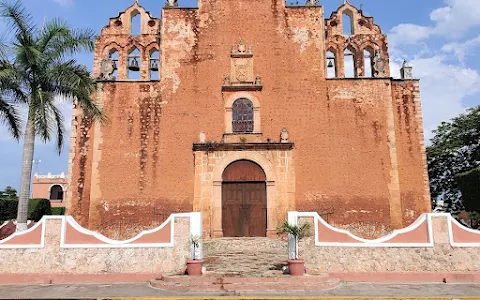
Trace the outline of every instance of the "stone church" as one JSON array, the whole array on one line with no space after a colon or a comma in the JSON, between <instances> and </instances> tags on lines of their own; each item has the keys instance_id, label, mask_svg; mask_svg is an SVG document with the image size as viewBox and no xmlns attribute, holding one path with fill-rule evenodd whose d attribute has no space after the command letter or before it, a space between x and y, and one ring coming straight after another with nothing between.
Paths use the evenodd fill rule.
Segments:
<instances>
[{"instance_id":1,"label":"stone church","mask_svg":"<svg viewBox=\"0 0 480 300\"><path fill-rule=\"evenodd\" d=\"M387 37L373 19L346 1L326 19L321 4L314 0L292 6L282 0L199 0L197 8L180 8L175 0L168 0L161 12L161 18L155 18L137 2L110 20L97 37L93 72L99 83L94 99L104 108L108 121L94 124L75 106L69 160L69 187L67 193L67 213L75 217L80 224L113 237L124 238L161 223L172 213L198 211L203 213L204 238L264 236L274 237L288 211L316 211L331 224L350 229L372 228L383 232L407 226L421 214L431 210L418 80L412 79L412 68L406 62L402 69L402 79L393 79L390 74Z\"/></svg>"}]
</instances>

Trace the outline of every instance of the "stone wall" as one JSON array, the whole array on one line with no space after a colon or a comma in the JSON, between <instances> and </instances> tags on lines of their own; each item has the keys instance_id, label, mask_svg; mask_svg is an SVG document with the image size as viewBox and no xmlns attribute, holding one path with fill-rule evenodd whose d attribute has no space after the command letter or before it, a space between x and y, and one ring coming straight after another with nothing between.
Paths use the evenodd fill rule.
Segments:
<instances>
[{"instance_id":1,"label":"stone wall","mask_svg":"<svg viewBox=\"0 0 480 300\"><path fill-rule=\"evenodd\" d=\"M15 233L0 242L0 274L41 274L90 275L109 274L113 275L124 274L151 274L155 276L162 274L177 273L183 271L186 265L186 261L190 256L190 246L189 241L191 234L199 234L201 230L201 214L183 214L173 215L160 227L147 231L128 241L116 241L110 240L101 235L82 228L70 217L45 217L25 233Z\"/></svg>"},{"instance_id":2,"label":"stone wall","mask_svg":"<svg viewBox=\"0 0 480 300\"><path fill-rule=\"evenodd\" d=\"M390 272L394 273L405 272L480 272L480 232L464 227L448 214L424 214L411 227L395 231L389 235L377 240L366 240L359 238L344 230L335 229L316 217L315 233L303 239L299 245L300 256L305 260L307 269L316 271L333 273L354 272ZM313 222L310 217L303 220Z\"/></svg>"}]
</instances>

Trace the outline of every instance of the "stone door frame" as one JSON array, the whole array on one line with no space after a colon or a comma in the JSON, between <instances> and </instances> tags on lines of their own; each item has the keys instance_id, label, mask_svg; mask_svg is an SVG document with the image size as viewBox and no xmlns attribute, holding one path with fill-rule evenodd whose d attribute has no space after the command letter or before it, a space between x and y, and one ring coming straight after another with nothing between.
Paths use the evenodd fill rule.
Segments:
<instances>
[{"instance_id":1,"label":"stone door frame","mask_svg":"<svg viewBox=\"0 0 480 300\"><path fill-rule=\"evenodd\" d=\"M219 238L223 237L222 215L222 185L223 181L222 176L225 169L233 162L241 160L249 160L259 165L265 173L267 179L266 183L267 203L267 237L275 237L277 230L277 193L275 168L271 162L259 153L251 152L235 152L229 154L221 159L215 166L213 174L213 192L212 196L213 212L213 238Z\"/></svg>"}]
</instances>

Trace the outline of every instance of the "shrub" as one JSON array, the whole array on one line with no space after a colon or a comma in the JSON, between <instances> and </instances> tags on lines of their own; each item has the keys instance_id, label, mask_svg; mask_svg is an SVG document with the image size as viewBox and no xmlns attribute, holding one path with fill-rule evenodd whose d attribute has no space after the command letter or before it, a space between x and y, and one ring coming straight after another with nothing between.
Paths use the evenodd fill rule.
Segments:
<instances>
[{"instance_id":1,"label":"shrub","mask_svg":"<svg viewBox=\"0 0 480 300\"><path fill-rule=\"evenodd\" d=\"M18 200L0 200L0 223L2 223L5 221L9 220L16 219L17 215Z\"/></svg>"},{"instance_id":2,"label":"shrub","mask_svg":"<svg viewBox=\"0 0 480 300\"><path fill-rule=\"evenodd\" d=\"M462 196L463 203L467 212L480 212L480 167L467 172L456 175L455 179L460 189Z\"/></svg>"},{"instance_id":3,"label":"shrub","mask_svg":"<svg viewBox=\"0 0 480 300\"><path fill-rule=\"evenodd\" d=\"M50 202L48 199L30 199L29 203L28 212L28 220L32 220L37 222L45 215L51 215L52 213ZM18 204L18 200L0 200L0 223L9 220L16 219L17 215Z\"/></svg>"},{"instance_id":4,"label":"shrub","mask_svg":"<svg viewBox=\"0 0 480 300\"><path fill-rule=\"evenodd\" d=\"M51 215L65 215L65 208L63 207L52 207L51 210Z\"/></svg>"},{"instance_id":5,"label":"shrub","mask_svg":"<svg viewBox=\"0 0 480 300\"><path fill-rule=\"evenodd\" d=\"M50 215L52 214L50 201L47 199L30 199L29 203L28 214L28 219L37 222L45 215Z\"/></svg>"}]
</instances>

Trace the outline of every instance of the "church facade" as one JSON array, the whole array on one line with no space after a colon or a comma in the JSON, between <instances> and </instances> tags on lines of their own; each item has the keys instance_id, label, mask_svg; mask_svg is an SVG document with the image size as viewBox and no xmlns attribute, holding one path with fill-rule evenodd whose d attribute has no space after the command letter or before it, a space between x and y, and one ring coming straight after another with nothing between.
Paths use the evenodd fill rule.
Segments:
<instances>
[{"instance_id":1,"label":"church facade","mask_svg":"<svg viewBox=\"0 0 480 300\"><path fill-rule=\"evenodd\" d=\"M239 236L275 236L288 211L316 211L332 224L354 228L374 227L384 231L407 226L421 214L431 209L427 174L419 88L419 81L412 78L410 66L404 64L402 79L393 79L390 75L387 38L373 19L347 2L326 18L321 4L310 0L305 5L287 6L284 0L199 0L198 8L178 8L176 1L169 0L163 9L161 19L155 18L137 2L112 19L97 38L94 63L94 76L98 78L97 103L104 108L108 121L103 123L93 123L74 107L69 168L69 187L67 193L67 213L73 216L83 225L111 236L126 236L162 222L170 213L196 211L203 212L204 238ZM135 21L139 22L139 33L131 32Z\"/></svg>"}]
</instances>

